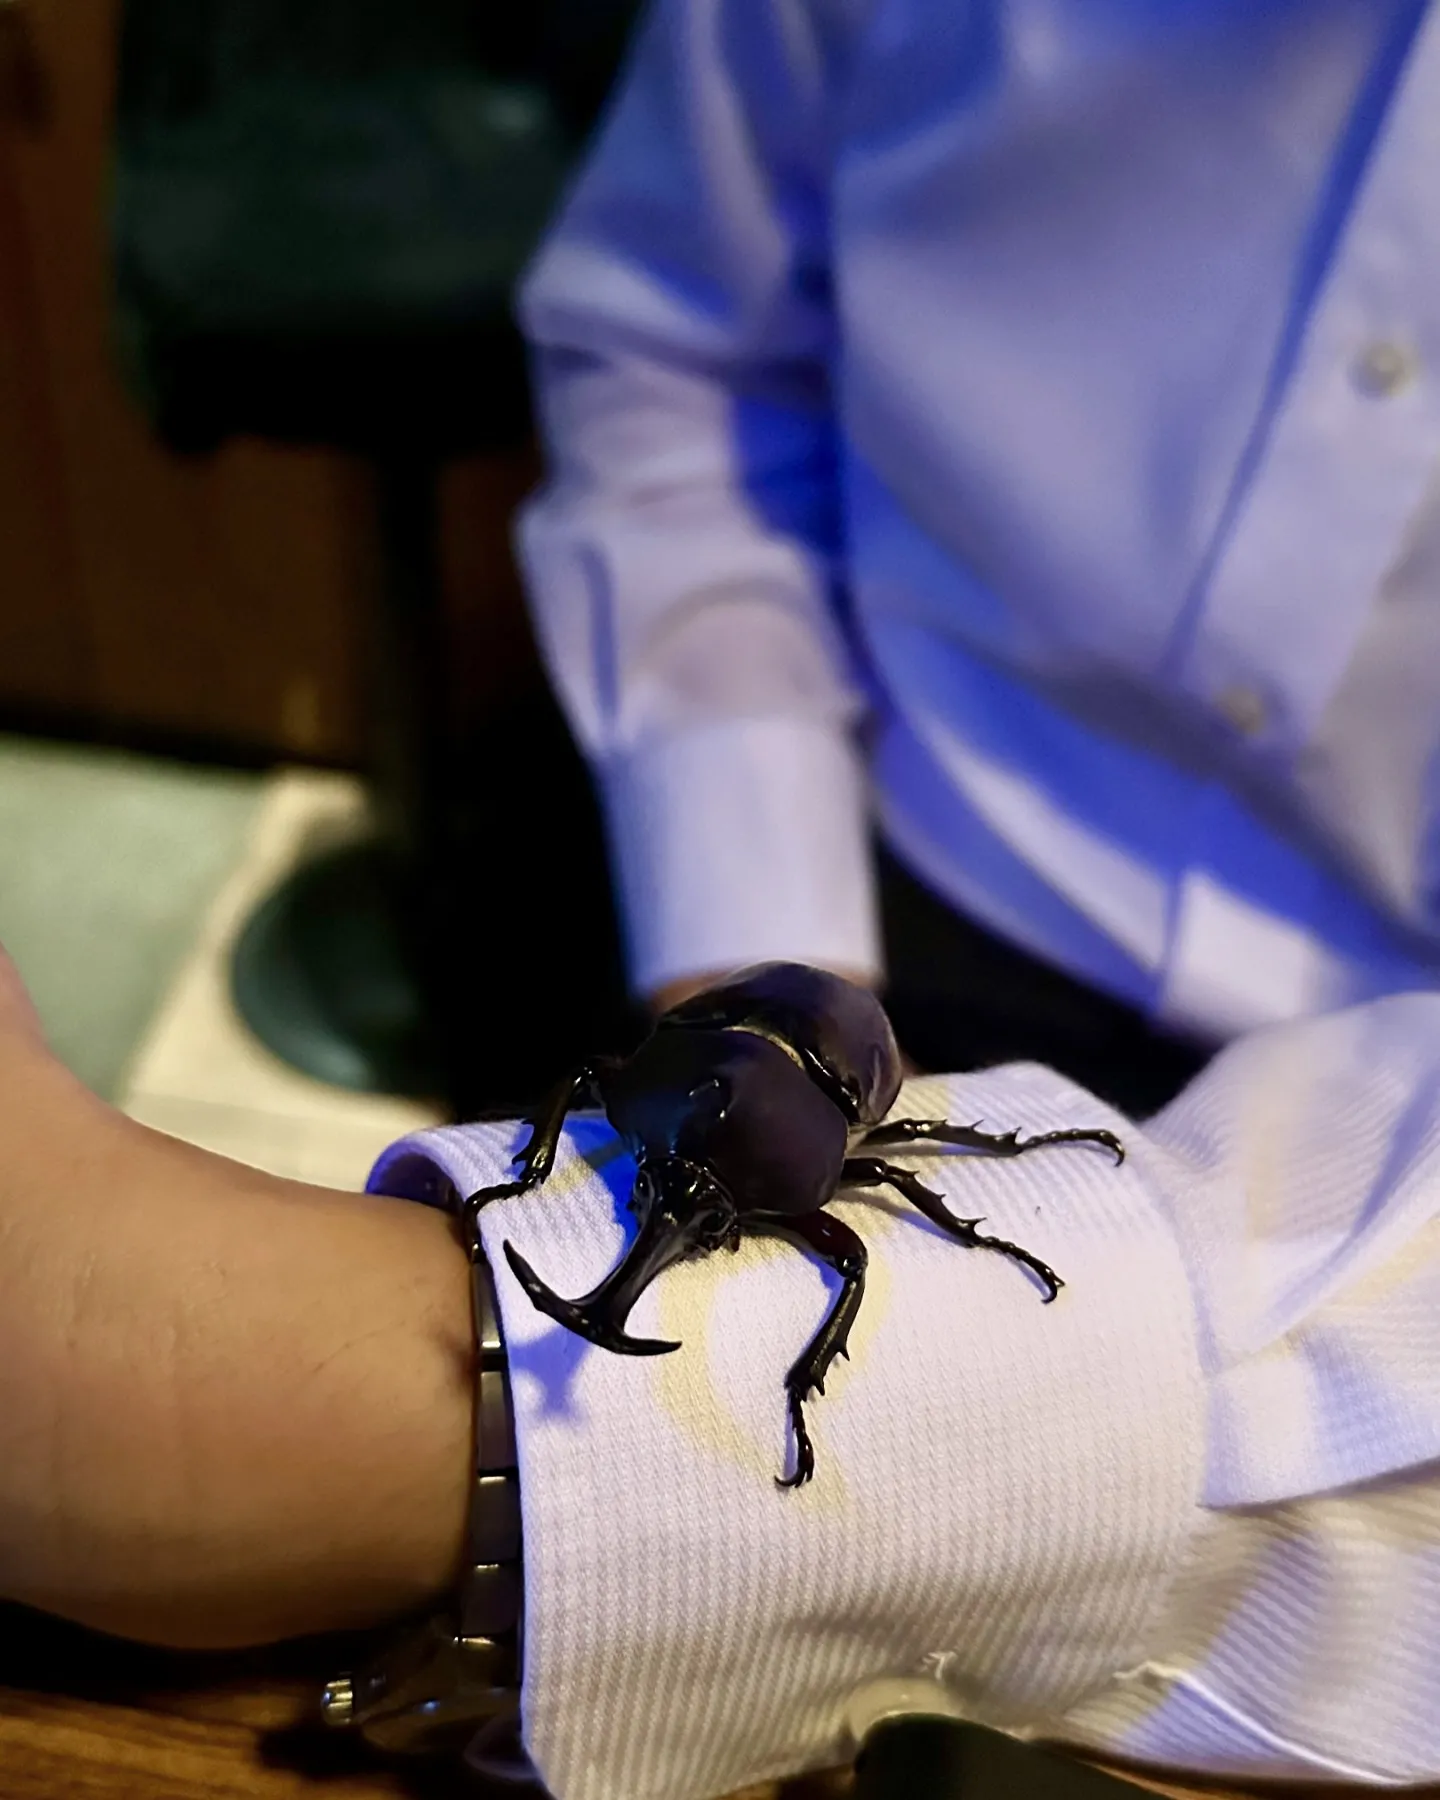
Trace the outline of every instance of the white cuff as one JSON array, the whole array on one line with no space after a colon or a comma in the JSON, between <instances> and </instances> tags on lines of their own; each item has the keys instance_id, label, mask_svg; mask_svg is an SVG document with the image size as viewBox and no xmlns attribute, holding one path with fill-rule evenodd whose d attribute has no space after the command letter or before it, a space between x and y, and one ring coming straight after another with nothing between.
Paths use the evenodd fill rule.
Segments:
<instances>
[{"instance_id":1,"label":"white cuff","mask_svg":"<svg viewBox=\"0 0 1440 1800\"><path fill-rule=\"evenodd\" d=\"M821 725L780 717L751 717L692 729L606 763L601 770L617 877L628 934L631 986L645 994L672 980L779 958L877 975L881 965L863 769L858 752L845 733Z\"/></svg>"},{"instance_id":2,"label":"white cuff","mask_svg":"<svg viewBox=\"0 0 1440 1800\"><path fill-rule=\"evenodd\" d=\"M855 1193L834 1204L870 1249L868 1286L849 1350L807 1410L818 1456L814 1483L791 1493L774 1486L788 1449L782 1376L821 1320L834 1286L803 1254L769 1239L674 1267L643 1296L630 1321L636 1334L683 1340L675 1354L630 1360L593 1348L535 1312L501 1254L508 1238L562 1295L585 1293L620 1255L632 1167L602 1119L574 1119L545 1188L482 1215L508 1342L521 1468L526 1571L524 1739L559 1800L693 1800L846 1758L845 1706L858 1687L883 1676L941 1678L970 1716L1013 1730L1044 1731L1138 1657L1195 1526L1203 1460L1203 1401L1189 1288L1175 1241L1141 1169L1092 1148L1062 1147L1010 1162L939 1153L896 1154L966 1215L1050 1261L1068 1284L1053 1305L1009 1258L956 1246L900 1200ZM1031 1130L1128 1123L1053 1072L1028 1065L907 1085L896 1112ZM423 1197L426 1161L464 1192L508 1177L516 1127L488 1124L429 1132L386 1153L371 1188Z\"/></svg>"}]
</instances>

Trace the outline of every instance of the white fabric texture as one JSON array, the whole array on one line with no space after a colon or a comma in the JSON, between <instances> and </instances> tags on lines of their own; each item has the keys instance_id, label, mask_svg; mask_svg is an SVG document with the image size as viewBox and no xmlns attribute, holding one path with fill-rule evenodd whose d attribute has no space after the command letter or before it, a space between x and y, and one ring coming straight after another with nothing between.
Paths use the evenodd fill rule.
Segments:
<instances>
[{"instance_id":1,"label":"white fabric texture","mask_svg":"<svg viewBox=\"0 0 1440 1800\"><path fill-rule=\"evenodd\" d=\"M1440 998L1413 995L1243 1039L1149 1127L1133 1127L1054 1072L1027 1065L907 1085L895 1111L1024 1130L1110 1123L1131 1149L1123 1169L1097 1149L1055 1148L1008 1162L926 1150L893 1158L1054 1265L1068 1284L1053 1306L1008 1258L958 1248L901 1201L857 1193L834 1204L870 1247L870 1279L850 1351L808 1410L818 1458L812 1486L781 1494L772 1480L788 1450L781 1377L822 1316L829 1284L800 1252L763 1240L667 1271L632 1315L636 1332L684 1340L673 1356L628 1360L593 1349L537 1314L511 1277L500 1247L509 1238L560 1293L585 1292L619 1255L632 1166L601 1118L575 1118L549 1183L483 1214L513 1371L525 1528L527 1623L523 1716L527 1746L559 1800L699 1800L766 1777L843 1760L845 1700L868 1679L925 1672L946 1682L970 1716L1015 1731L1199 1772L1400 1782L1440 1776L1440 1073ZM427 1132L386 1152L371 1189L435 1200L437 1171L463 1193L507 1177L518 1128L489 1124Z\"/></svg>"},{"instance_id":2,"label":"white fabric texture","mask_svg":"<svg viewBox=\"0 0 1440 1800\"><path fill-rule=\"evenodd\" d=\"M549 482L525 511L520 542L539 636L571 721L605 791L636 987L780 956L868 969L877 953L863 847L872 823L946 901L1026 949L1205 1040L1409 988L1440 986L1440 692L1432 649L1440 547L1440 3L1403 0L1187 0L1183 6L1052 0L653 0L600 132L520 296L547 443ZM761 752L776 766L768 801L752 799ZM871 803L853 777L856 741L874 781Z\"/></svg>"}]
</instances>

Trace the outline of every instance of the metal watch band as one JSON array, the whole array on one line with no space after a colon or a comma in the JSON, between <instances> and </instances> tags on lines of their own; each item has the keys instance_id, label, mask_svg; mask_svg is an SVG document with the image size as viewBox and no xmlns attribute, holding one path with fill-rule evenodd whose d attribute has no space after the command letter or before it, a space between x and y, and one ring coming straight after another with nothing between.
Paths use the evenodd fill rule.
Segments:
<instances>
[{"instance_id":1,"label":"metal watch band","mask_svg":"<svg viewBox=\"0 0 1440 1800\"><path fill-rule=\"evenodd\" d=\"M471 1291L476 1350L474 1482L467 1525L465 1570L448 1605L418 1626L410 1628L358 1671L339 1675L324 1688L320 1712L329 1726L354 1729L380 1750L407 1753L464 1750L467 1762L493 1779L533 1783L535 1774L518 1741L523 1618L523 1573L519 1481L507 1363L490 1269L476 1244L466 1243L471 1256Z\"/></svg>"}]
</instances>

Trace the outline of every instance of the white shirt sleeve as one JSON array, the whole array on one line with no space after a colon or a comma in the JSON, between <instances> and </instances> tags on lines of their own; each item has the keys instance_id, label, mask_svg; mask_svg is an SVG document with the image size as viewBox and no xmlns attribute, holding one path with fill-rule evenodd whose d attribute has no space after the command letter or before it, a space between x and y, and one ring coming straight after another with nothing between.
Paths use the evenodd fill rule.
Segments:
<instances>
[{"instance_id":1,"label":"white shirt sleeve","mask_svg":"<svg viewBox=\"0 0 1440 1800\"><path fill-rule=\"evenodd\" d=\"M1143 1660L1069 1719L1071 1732L1147 1760L1256 1776L1405 1783L1440 1779L1440 1185L1440 996L1415 993L1241 1039L1147 1129L1143 1158L1168 1211L1190 1278L1207 1399L1201 1523Z\"/></svg>"},{"instance_id":2,"label":"white shirt sleeve","mask_svg":"<svg viewBox=\"0 0 1440 1800\"><path fill-rule=\"evenodd\" d=\"M524 1512L527 1610L523 1716L527 1744L559 1800L695 1800L847 1756L846 1711L862 1686L887 1676L938 1681L957 1710L1001 1728L1178 1769L1245 1776L1414 1782L1440 1777L1440 1065L1440 997L1414 995L1241 1040L1148 1128L1131 1125L1057 1074L1029 1065L908 1084L896 1112L1030 1130L1110 1124L1131 1150L1121 1169L1098 1150L1064 1146L1001 1162L950 1152L889 1153L943 1193L952 1209L1044 1257L1067 1282L1053 1306L1011 1260L949 1241L900 1200L855 1192L833 1206L869 1245L869 1283L850 1349L808 1411L818 1459L814 1483L789 1494L773 1486L787 1449L781 1379L831 1298L821 1270L772 1239L675 1267L641 1298L631 1329L683 1342L674 1355L630 1360L596 1350L535 1313L503 1261L508 1238L562 1294L584 1293L620 1253L631 1168L602 1119L575 1119L549 1183L482 1215L510 1349ZM371 1181L376 1190L433 1198L435 1169L463 1192L505 1178L516 1129L488 1124L425 1134L389 1151Z\"/></svg>"},{"instance_id":3,"label":"white shirt sleeve","mask_svg":"<svg viewBox=\"0 0 1440 1800\"><path fill-rule=\"evenodd\" d=\"M551 477L521 518L520 543L540 638L574 728L601 782L628 931L632 982L641 991L682 976L780 956L876 972L880 960L869 864L865 781L854 733L862 709L836 607L838 524L828 366L833 331L826 264L825 59L805 0L659 0L594 154L522 291L521 314L533 350Z\"/></svg>"}]
</instances>

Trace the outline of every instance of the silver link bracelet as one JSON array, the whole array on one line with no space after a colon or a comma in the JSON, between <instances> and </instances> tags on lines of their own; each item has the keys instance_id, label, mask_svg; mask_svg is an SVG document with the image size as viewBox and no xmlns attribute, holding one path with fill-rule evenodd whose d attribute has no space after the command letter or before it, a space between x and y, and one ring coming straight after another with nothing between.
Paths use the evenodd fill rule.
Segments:
<instances>
[{"instance_id":1,"label":"silver link bracelet","mask_svg":"<svg viewBox=\"0 0 1440 1800\"><path fill-rule=\"evenodd\" d=\"M354 1730L379 1750L409 1754L464 1751L467 1763L490 1779L539 1786L519 1741L519 1714L523 1621L523 1570L519 1482L508 1369L490 1269L477 1244L471 1244L471 1296L477 1358L474 1425L475 1465L466 1536L466 1567L449 1605L417 1627L406 1630L371 1661L328 1682L320 1699L321 1717L333 1728Z\"/></svg>"}]
</instances>

